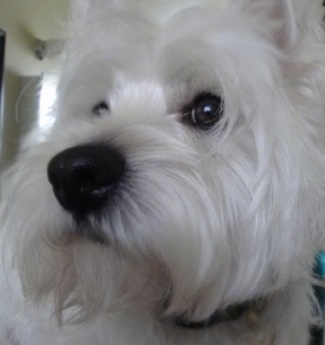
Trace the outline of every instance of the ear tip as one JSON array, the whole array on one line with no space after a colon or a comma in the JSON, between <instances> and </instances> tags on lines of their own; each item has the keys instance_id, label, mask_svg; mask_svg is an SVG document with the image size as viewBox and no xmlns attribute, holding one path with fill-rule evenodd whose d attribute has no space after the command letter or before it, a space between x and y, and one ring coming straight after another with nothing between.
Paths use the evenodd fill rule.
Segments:
<instances>
[{"instance_id":1,"label":"ear tip","mask_svg":"<svg viewBox=\"0 0 325 345\"><path fill-rule=\"evenodd\" d=\"M231 0L240 5L241 10L249 14L254 14L255 18L257 17L270 23L278 22L279 26L270 27L271 32L276 42L281 50L289 50L301 43L306 35L310 35L312 40L313 31L316 32L319 28L321 31L321 26L324 16L324 8L325 0Z\"/></svg>"}]
</instances>

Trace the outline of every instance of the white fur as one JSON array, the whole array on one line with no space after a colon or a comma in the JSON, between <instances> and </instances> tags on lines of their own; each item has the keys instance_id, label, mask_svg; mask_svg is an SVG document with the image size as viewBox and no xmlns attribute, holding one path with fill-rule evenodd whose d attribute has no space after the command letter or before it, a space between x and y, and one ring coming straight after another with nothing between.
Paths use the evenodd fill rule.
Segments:
<instances>
[{"instance_id":1,"label":"white fur","mask_svg":"<svg viewBox=\"0 0 325 345\"><path fill-rule=\"evenodd\" d=\"M225 0L217 6L213 0L192 1L74 0L72 4L72 26L73 38L67 47L67 56L62 67L55 126L49 135L24 149L18 162L10 169L11 183L1 209L2 281L0 288L0 345L74 345L159 345L252 345L308 345L309 326L315 319L312 304L312 266L316 251L324 247L325 209L325 47L321 25L321 0ZM91 218L89 227L99 228L109 240L109 245L101 245L73 234L74 221L55 199L46 174L47 164L54 155L67 148L99 140L113 144L125 155L130 172L116 204L110 206L102 219ZM268 302L254 327L249 326L245 317L201 330L184 329L173 324L173 316L185 313L191 320L205 320L217 309L265 296ZM182 124L180 109L203 90L223 96L225 104L224 116L212 131L204 131ZM91 116L92 107L103 99L110 103L111 112L100 117Z\"/></svg>"}]
</instances>

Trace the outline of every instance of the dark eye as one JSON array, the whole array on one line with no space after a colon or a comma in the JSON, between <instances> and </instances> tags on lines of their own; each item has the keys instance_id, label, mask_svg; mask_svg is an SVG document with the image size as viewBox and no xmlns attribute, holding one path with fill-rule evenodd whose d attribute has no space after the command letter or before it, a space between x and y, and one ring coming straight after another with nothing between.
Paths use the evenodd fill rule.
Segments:
<instances>
[{"instance_id":1,"label":"dark eye","mask_svg":"<svg viewBox=\"0 0 325 345\"><path fill-rule=\"evenodd\" d=\"M95 105L92 109L92 113L95 115L100 115L105 111L109 111L109 107L107 103L105 101L101 101Z\"/></svg>"},{"instance_id":2,"label":"dark eye","mask_svg":"<svg viewBox=\"0 0 325 345\"><path fill-rule=\"evenodd\" d=\"M197 126L201 129L209 129L218 122L221 118L223 114L224 108L224 103L222 99L218 96L214 95L210 93L201 93L195 97L190 106L184 111L188 121L190 121L193 126Z\"/></svg>"}]
</instances>

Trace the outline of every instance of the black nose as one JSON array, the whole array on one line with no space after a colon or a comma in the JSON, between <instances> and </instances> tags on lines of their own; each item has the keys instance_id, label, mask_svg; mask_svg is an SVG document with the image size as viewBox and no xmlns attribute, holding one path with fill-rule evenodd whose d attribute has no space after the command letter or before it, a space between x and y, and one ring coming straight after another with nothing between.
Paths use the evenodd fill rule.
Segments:
<instances>
[{"instance_id":1,"label":"black nose","mask_svg":"<svg viewBox=\"0 0 325 345\"><path fill-rule=\"evenodd\" d=\"M70 212L75 216L82 217L91 213L101 210L112 194L125 169L125 160L121 153L117 150L106 144L87 144L66 149L52 158L48 165L48 178L53 187L54 194L63 208Z\"/></svg>"}]
</instances>

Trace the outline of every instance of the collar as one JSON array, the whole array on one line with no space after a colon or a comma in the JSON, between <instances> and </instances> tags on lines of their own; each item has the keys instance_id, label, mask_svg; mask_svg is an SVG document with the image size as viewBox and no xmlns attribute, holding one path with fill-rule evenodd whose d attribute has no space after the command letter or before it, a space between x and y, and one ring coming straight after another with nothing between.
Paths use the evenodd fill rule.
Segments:
<instances>
[{"instance_id":1,"label":"collar","mask_svg":"<svg viewBox=\"0 0 325 345\"><path fill-rule=\"evenodd\" d=\"M265 309L266 302L266 298L259 299L232 305L224 309L217 310L207 319L200 321L191 321L185 317L179 316L174 319L174 323L178 326L184 328L197 330L202 329L208 328L218 324L230 321L235 321L246 315L251 318L252 316L257 319L259 314Z\"/></svg>"}]
</instances>

